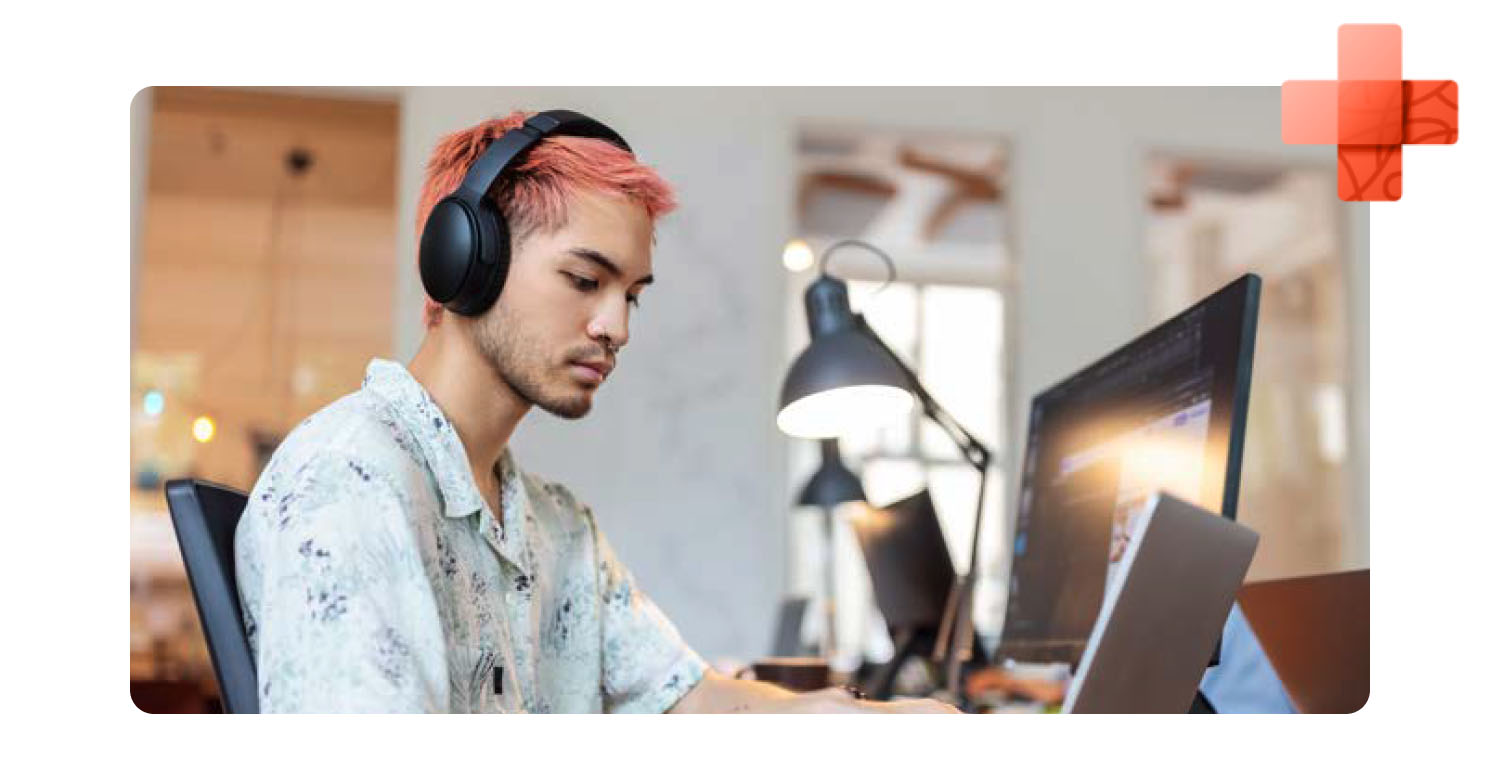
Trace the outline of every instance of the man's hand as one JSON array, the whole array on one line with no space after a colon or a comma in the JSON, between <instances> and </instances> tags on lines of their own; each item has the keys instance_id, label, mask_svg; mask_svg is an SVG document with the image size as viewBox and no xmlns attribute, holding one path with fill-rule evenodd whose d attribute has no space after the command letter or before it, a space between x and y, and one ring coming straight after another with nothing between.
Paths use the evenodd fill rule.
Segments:
<instances>
[{"instance_id":1,"label":"man's hand","mask_svg":"<svg viewBox=\"0 0 1500 760\"><path fill-rule=\"evenodd\" d=\"M966 692L970 698L975 698L986 692L1001 692L1008 696L1019 696L1032 701L1050 705L1061 705L1066 698L1067 683L1033 678L1018 678L1004 670L996 668L987 668L971 675L966 683Z\"/></svg>"},{"instance_id":2,"label":"man's hand","mask_svg":"<svg viewBox=\"0 0 1500 760\"><path fill-rule=\"evenodd\" d=\"M920 699L883 702L857 699L847 691L837 687L804 693L797 693L766 682L733 679L712 670L669 711L673 713L821 713L878 714L899 713L936 714L961 712L950 705L932 699Z\"/></svg>"}]
</instances>

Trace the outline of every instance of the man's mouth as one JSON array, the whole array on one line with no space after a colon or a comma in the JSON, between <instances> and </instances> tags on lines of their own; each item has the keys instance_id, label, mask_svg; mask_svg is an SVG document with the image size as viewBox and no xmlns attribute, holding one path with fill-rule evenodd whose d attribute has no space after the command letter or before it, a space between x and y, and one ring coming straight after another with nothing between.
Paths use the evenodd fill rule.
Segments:
<instances>
[{"instance_id":1,"label":"man's mouth","mask_svg":"<svg viewBox=\"0 0 1500 760\"><path fill-rule=\"evenodd\" d=\"M575 361L570 363L572 372L576 378L584 382L597 385L603 382L613 368L612 363L607 361Z\"/></svg>"}]
</instances>

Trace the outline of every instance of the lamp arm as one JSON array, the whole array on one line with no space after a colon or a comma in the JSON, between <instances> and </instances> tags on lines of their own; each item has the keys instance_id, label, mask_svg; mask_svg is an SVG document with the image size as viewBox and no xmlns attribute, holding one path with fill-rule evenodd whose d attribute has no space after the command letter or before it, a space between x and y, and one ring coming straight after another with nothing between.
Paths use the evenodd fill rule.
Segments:
<instances>
[{"instance_id":1,"label":"lamp arm","mask_svg":"<svg viewBox=\"0 0 1500 760\"><path fill-rule=\"evenodd\" d=\"M855 313L854 317L857 328L861 331L886 353L907 378L910 388L922 406L923 414L940 426L949 437L953 439L968 462L982 473L986 471L992 460L992 452L981 443L932 397L916 375L905 363L879 336L868 324L862 314Z\"/></svg>"},{"instance_id":2,"label":"lamp arm","mask_svg":"<svg viewBox=\"0 0 1500 760\"><path fill-rule=\"evenodd\" d=\"M905 375L910 389L922 405L922 412L954 440L968 462L978 470L980 480L971 542L969 571L965 577L957 581L954 591L954 606L945 616L946 637L940 634L938 645L945 653L946 670L945 685L948 693L962 700L961 665L972 657L972 597L978 570L979 554L979 539L992 451L981 443L932 397L915 374L867 323L862 314L854 314L856 327L864 333L889 356Z\"/></svg>"}]
</instances>

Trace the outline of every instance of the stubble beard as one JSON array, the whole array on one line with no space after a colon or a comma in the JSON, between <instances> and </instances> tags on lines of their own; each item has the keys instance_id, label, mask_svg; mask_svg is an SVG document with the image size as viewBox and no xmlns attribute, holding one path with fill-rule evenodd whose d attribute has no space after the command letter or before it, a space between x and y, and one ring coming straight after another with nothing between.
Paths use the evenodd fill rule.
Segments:
<instances>
[{"instance_id":1,"label":"stubble beard","mask_svg":"<svg viewBox=\"0 0 1500 760\"><path fill-rule=\"evenodd\" d=\"M541 341L532 339L514 327L519 323L504 311L502 305L496 304L491 314L478 321L474 331L477 348L496 375L524 401L561 418L572 420L582 418L591 410L592 402L590 394L573 388L552 394L548 392L545 361L546 352Z\"/></svg>"}]
</instances>

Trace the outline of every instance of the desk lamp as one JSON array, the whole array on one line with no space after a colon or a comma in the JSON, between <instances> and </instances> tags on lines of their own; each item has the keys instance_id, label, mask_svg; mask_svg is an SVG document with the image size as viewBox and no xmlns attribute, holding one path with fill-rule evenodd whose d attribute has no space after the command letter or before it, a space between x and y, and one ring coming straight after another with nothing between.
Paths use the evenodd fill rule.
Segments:
<instances>
[{"instance_id":1,"label":"desk lamp","mask_svg":"<svg viewBox=\"0 0 1500 760\"><path fill-rule=\"evenodd\" d=\"M831 245L821 257L819 277L807 288L804 296L811 341L794 362L784 381L776 423L785 434L806 438L833 438L864 426L897 424L905 420L915 404L955 442L966 460L978 470L980 478L968 573L957 581L948 601L936 651L946 653L946 688L954 695L961 693L959 678L961 663L972 655L972 595L978 563L979 535L991 453L936 402L917 377L850 306L847 283L827 273L827 264L833 252L856 247L880 256L891 273L887 283L895 279L895 267L889 256L874 246L857 240L844 240Z\"/></svg>"}]
</instances>

